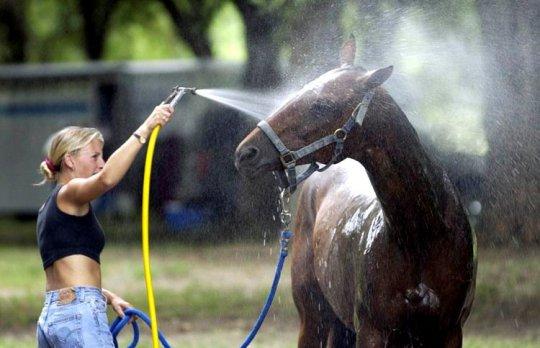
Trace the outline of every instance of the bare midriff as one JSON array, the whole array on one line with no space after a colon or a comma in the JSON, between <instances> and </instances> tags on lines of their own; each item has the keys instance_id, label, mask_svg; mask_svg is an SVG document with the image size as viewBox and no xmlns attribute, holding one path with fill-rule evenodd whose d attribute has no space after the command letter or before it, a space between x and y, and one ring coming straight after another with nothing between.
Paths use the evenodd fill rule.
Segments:
<instances>
[{"instance_id":1,"label":"bare midriff","mask_svg":"<svg viewBox=\"0 0 540 348\"><path fill-rule=\"evenodd\" d=\"M99 263L92 259L83 255L78 254L68 256L55 261L52 265L45 269L46 277L46 291L56 290L68 287L81 286L88 286L101 288L101 272Z\"/></svg>"}]
</instances>

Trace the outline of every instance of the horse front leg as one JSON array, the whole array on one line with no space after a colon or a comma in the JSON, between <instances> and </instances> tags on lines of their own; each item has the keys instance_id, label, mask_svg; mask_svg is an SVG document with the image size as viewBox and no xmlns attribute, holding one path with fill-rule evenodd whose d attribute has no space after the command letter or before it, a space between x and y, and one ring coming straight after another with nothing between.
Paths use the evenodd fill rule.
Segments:
<instances>
[{"instance_id":1,"label":"horse front leg","mask_svg":"<svg viewBox=\"0 0 540 348\"><path fill-rule=\"evenodd\" d=\"M444 347L447 348L461 348L462 346L462 329L463 328L459 327L450 332L446 337L446 339L444 343Z\"/></svg>"},{"instance_id":2,"label":"horse front leg","mask_svg":"<svg viewBox=\"0 0 540 348\"><path fill-rule=\"evenodd\" d=\"M313 262L313 254L309 246L309 240L303 233L296 233L293 248L291 273L293 298L301 321L298 343L298 348L311 348L326 347L329 330L334 319L333 313L322 292L318 284L314 273Z\"/></svg>"},{"instance_id":3,"label":"horse front leg","mask_svg":"<svg viewBox=\"0 0 540 348\"><path fill-rule=\"evenodd\" d=\"M317 283L306 283L299 285L293 281L293 296L299 315L301 324L298 344L298 348L309 348L326 347L328 337L331 325L333 320L331 311L319 288Z\"/></svg>"},{"instance_id":4,"label":"horse front leg","mask_svg":"<svg viewBox=\"0 0 540 348\"><path fill-rule=\"evenodd\" d=\"M355 326L356 334L356 348L381 348L386 347L387 339L381 331L377 328L375 326L367 316L359 315L359 323Z\"/></svg>"},{"instance_id":5,"label":"horse front leg","mask_svg":"<svg viewBox=\"0 0 540 348\"><path fill-rule=\"evenodd\" d=\"M355 332L347 328L340 320L336 318L330 330L328 339L327 348L355 348L356 337Z\"/></svg>"}]
</instances>

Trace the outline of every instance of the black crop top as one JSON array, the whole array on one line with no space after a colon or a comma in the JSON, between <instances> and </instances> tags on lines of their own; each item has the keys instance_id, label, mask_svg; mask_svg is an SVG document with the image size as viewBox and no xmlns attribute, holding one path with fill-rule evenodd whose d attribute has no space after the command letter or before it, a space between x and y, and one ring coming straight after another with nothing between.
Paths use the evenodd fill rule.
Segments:
<instances>
[{"instance_id":1,"label":"black crop top","mask_svg":"<svg viewBox=\"0 0 540 348\"><path fill-rule=\"evenodd\" d=\"M37 221L37 238L44 269L53 264L56 260L70 255L81 254L89 257L99 263L100 261L100 254L104 247L105 239L103 231L90 205L89 212L83 216L74 216L61 211L58 207L56 201L61 185L58 185L52 192L39 211Z\"/></svg>"}]
</instances>

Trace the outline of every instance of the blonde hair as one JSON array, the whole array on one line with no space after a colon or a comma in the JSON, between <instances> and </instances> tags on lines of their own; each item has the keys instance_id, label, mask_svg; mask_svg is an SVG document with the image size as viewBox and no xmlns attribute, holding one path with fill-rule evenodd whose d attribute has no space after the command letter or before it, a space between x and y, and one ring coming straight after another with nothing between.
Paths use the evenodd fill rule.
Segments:
<instances>
[{"instance_id":1,"label":"blonde hair","mask_svg":"<svg viewBox=\"0 0 540 348\"><path fill-rule=\"evenodd\" d=\"M66 153L75 154L95 139L104 142L103 136L100 131L94 128L73 126L69 126L53 134L49 139L47 148L47 155L46 159L42 161L39 167L39 171L43 176L43 180L36 185L41 185L47 182L56 182L58 173L62 170L63 165L63 159Z\"/></svg>"}]
</instances>

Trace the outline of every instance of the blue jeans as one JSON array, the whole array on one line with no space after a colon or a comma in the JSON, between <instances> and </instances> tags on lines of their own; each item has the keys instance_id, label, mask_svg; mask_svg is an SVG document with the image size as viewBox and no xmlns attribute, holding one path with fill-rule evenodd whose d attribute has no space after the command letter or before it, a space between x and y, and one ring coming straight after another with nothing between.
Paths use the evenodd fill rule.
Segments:
<instances>
[{"instance_id":1,"label":"blue jeans","mask_svg":"<svg viewBox=\"0 0 540 348\"><path fill-rule=\"evenodd\" d=\"M38 348L61 347L61 348L86 347L114 347L112 336L109 330L106 312L106 300L100 289L93 287L73 287L47 292L45 298L45 302L37 326L37 334Z\"/></svg>"}]
</instances>

